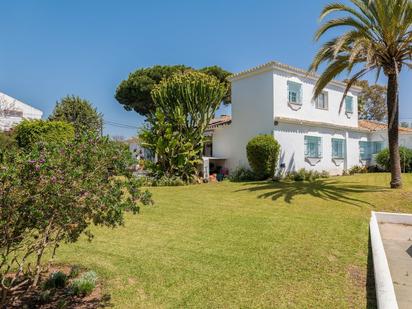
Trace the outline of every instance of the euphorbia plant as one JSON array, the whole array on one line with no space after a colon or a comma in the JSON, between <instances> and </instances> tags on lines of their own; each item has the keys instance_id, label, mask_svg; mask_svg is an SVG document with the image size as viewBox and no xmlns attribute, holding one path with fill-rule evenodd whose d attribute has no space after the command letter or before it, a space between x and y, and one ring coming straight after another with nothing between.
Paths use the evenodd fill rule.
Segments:
<instances>
[{"instance_id":1,"label":"euphorbia plant","mask_svg":"<svg viewBox=\"0 0 412 309\"><path fill-rule=\"evenodd\" d=\"M177 176L186 181L192 180L196 175L198 165L201 161L201 156L205 137L204 133L227 92L227 88L220 81L213 77L199 72L188 72L181 74L177 74L160 82L151 92L151 96L157 107L156 112L150 114L147 118L147 127L139 134L144 146L157 155L157 162L154 170L169 176Z\"/></svg>"},{"instance_id":2,"label":"euphorbia plant","mask_svg":"<svg viewBox=\"0 0 412 309\"><path fill-rule=\"evenodd\" d=\"M113 228L123 224L124 211L129 210L135 213L139 211L139 204L151 203L150 193L139 191L137 183L128 170L131 158L130 153L124 148L106 138L100 138L96 136L85 136L76 141L60 144L37 144L29 151L16 151L5 154L0 164L0 274L2 294L2 305L6 304L8 292L26 283L32 286L37 285L42 268L45 251L50 250L52 259L60 242L75 242L83 232L91 239L92 235L88 228L91 224L107 226ZM29 265L28 260L35 262Z\"/></svg>"}]
</instances>

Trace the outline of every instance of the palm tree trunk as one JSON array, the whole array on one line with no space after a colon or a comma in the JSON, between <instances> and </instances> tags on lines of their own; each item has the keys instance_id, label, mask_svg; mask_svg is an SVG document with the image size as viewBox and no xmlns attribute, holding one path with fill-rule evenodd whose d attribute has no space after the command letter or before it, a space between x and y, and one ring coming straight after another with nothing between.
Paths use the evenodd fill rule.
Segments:
<instances>
[{"instance_id":1,"label":"palm tree trunk","mask_svg":"<svg viewBox=\"0 0 412 309\"><path fill-rule=\"evenodd\" d=\"M398 140L399 133L398 129L399 125L399 113L398 90L398 76L395 74L388 74L387 100L388 120L388 140L390 156L391 176L391 180L390 184L391 188L399 188L402 186L401 173L401 168L399 150L399 138Z\"/></svg>"}]
</instances>

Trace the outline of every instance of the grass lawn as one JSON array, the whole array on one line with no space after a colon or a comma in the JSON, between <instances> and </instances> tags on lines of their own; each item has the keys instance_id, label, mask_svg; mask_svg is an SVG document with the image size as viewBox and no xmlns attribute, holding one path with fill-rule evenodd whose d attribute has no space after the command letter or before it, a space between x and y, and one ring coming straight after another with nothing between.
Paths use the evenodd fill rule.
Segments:
<instances>
[{"instance_id":1,"label":"grass lawn","mask_svg":"<svg viewBox=\"0 0 412 309\"><path fill-rule=\"evenodd\" d=\"M389 174L365 174L356 176L338 177L310 183L232 183L228 182L182 187L151 188L156 204L152 207L143 207L140 215L128 215L124 227L114 230L103 228L94 228L95 238L90 244L85 239L75 244L63 246L58 253L58 262L79 264L96 271L105 281L105 290L111 294L112 302L116 308L367 308L374 308L374 292L370 274L370 256L368 264L368 223L371 210L412 212L412 174L404 175L404 190L388 190Z\"/></svg>"}]
</instances>

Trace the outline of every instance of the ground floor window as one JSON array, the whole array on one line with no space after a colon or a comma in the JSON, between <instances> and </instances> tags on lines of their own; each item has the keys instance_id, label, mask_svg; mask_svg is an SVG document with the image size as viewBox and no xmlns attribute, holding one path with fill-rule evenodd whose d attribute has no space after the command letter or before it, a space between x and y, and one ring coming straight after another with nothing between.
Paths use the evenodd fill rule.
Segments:
<instances>
[{"instance_id":1,"label":"ground floor window","mask_svg":"<svg viewBox=\"0 0 412 309\"><path fill-rule=\"evenodd\" d=\"M344 139L332 138L332 158L337 159L341 159L345 157L345 141Z\"/></svg>"},{"instance_id":2,"label":"ground floor window","mask_svg":"<svg viewBox=\"0 0 412 309\"><path fill-rule=\"evenodd\" d=\"M321 158L322 156L322 139L321 137L313 136L306 136L305 135L304 140L305 157L312 158Z\"/></svg>"},{"instance_id":3,"label":"ground floor window","mask_svg":"<svg viewBox=\"0 0 412 309\"><path fill-rule=\"evenodd\" d=\"M379 153L383 148L383 142L379 141L361 141L359 142L360 156L361 160L371 160L373 155Z\"/></svg>"}]
</instances>

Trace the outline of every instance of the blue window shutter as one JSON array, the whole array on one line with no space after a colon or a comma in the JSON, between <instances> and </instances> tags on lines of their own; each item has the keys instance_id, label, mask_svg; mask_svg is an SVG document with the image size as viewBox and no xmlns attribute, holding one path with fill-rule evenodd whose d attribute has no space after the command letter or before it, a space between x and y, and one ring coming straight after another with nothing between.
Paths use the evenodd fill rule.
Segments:
<instances>
[{"instance_id":1,"label":"blue window shutter","mask_svg":"<svg viewBox=\"0 0 412 309\"><path fill-rule=\"evenodd\" d=\"M292 82L294 81L289 81L287 82L288 92L288 98L289 102L298 103L296 104L301 104L302 100L302 86L300 83ZM293 95L294 96L296 97L296 101L292 100Z\"/></svg>"},{"instance_id":2,"label":"blue window shutter","mask_svg":"<svg viewBox=\"0 0 412 309\"><path fill-rule=\"evenodd\" d=\"M346 96L345 99L345 111L349 113L352 113L353 111L353 97L349 96Z\"/></svg>"},{"instance_id":3,"label":"blue window shutter","mask_svg":"<svg viewBox=\"0 0 412 309\"><path fill-rule=\"evenodd\" d=\"M376 154L380 152L383 148L383 142L379 141L374 141L373 143L372 141L372 145L371 149L372 148L371 152L372 154Z\"/></svg>"},{"instance_id":4,"label":"blue window shutter","mask_svg":"<svg viewBox=\"0 0 412 309\"><path fill-rule=\"evenodd\" d=\"M365 141L361 141L359 142L360 154L360 158L363 160L367 160L371 159L372 151L372 143L370 142Z\"/></svg>"},{"instance_id":5,"label":"blue window shutter","mask_svg":"<svg viewBox=\"0 0 412 309\"><path fill-rule=\"evenodd\" d=\"M345 156L345 141L344 139L340 139L332 138L332 158L344 158Z\"/></svg>"},{"instance_id":6,"label":"blue window shutter","mask_svg":"<svg viewBox=\"0 0 412 309\"><path fill-rule=\"evenodd\" d=\"M305 136L304 138L305 146L304 144L305 153L305 157L309 157L320 158L322 157L322 141L321 137L311 136Z\"/></svg>"}]
</instances>

